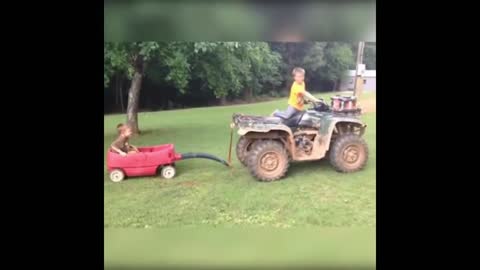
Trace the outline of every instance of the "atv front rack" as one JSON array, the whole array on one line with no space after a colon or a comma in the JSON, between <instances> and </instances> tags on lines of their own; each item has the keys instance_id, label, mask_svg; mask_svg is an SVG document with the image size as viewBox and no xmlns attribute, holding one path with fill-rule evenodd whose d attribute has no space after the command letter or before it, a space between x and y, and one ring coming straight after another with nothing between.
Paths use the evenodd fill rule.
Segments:
<instances>
[{"instance_id":1,"label":"atv front rack","mask_svg":"<svg viewBox=\"0 0 480 270\"><path fill-rule=\"evenodd\" d=\"M331 110L332 113L337 115L344 116L357 116L361 115L361 108L355 108L357 109L343 110Z\"/></svg>"}]
</instances>

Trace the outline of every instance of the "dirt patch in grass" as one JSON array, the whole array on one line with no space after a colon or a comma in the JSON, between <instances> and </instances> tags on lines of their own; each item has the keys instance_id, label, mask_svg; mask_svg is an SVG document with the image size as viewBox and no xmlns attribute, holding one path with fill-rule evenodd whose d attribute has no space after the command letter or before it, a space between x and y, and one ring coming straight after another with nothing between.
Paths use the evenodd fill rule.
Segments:
<instances>
[{"instance_id":1,"label":"dirt patch in grass","mask_svg":"<svg viewBox=\"0 0 480 270\"><path fill-rule=\"evenodd\" d=\"M190 187L199 186L199 183L195 181L186 181L184 182L179 182L181 183L177 184L185 187Z\"/></svg>"},{"instance_id":2,"label":"dirt patch in grass","mask_svg":"<svg viewBox=\"0 0 480 270\"><path fill-rule=\"evenodd\" d=\"M376 99L374 98L370 98L366 99L363 99L358 102L358 106L361 108L363 113L367 113L376 112Z\"/></svg>"}]
</instances>

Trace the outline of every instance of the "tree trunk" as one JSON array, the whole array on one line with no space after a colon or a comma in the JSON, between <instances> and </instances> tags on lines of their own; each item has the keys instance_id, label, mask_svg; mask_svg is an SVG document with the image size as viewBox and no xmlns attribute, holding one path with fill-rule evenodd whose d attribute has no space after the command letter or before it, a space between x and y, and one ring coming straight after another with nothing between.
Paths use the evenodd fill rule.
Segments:
<instances>
[{"instance_id":1,"label":"tree trunk","mask_svg":"<svg viewBox=\"0 0 480 270\"><path fill-rule=\"evenodd\" d=\"M141 134L138 126L138 117L139 99L140 93L144 72L146 65L145 61L144 61L142 56L136 56L133 63L135 70L131 83L128 96L127 115L127 123L132 129L132 134Z\"/></svg>"},{"instance_id":2,"label":"tree trunk","mask_svg":"<svg viewBox=\"0 0 480 270\"><path fill-rule=\"evenodd\" d=\"M117 73L115 76L115 84L114 88L116 89L114 89L115 95L115 109L117 109L119 104L119 93L118 95L119 91L118 92L119 88L119 77Z\"/></svg>"},{"instance_id":3,"label":"tree trunk","mask_svg":"<svg viewBox=\"0 0 480 270\"><path fill-rule=\"evenodd\" d=\"M125 111L125 109L123 99L123 91L124 79L122 75L120 82L120 96L121 112L124 113Z\"/></svg>"},{"instance_id":4,"label":"tree trunk","mask_svg":"<svg viewBox=\"0 0 480 270\"><path fill-rule=\"evenodd\" d=\"M334 80L333 85L333 91L337 91L337 80Z\"/></svg>"},{"instance_id":5,"label":"tree trunk","mask_svg":"<svg viewBox=\"0 0 480 270\"><path fill-rule=\"evenodd\" d=\"M140 133L138 126L138 118L139 98L140 92L143 75L137 71L135 71L131 83L128 96L127 115L127 123L132 129L132 133L136 134Z\"/></svg>"},{"instance_id":6,"label":"tree trunk","mask_svg":"<svg viewBox=\"0 0 480 270\"><path fill-rule=\"evenodd\" d=\"M220 105L223 105L221 106L226 105L226 96L224 96L220 98Z\"/></svg>"},{"instance_id":7,"label":"tree trunk","mask_svg":"<svg viewBox=\"0 0 480 270\"><path fill-rule=\"evenodd\" d=\"M246 101L251 101L253 97L253 92L252 88L245 88L244 97Z\"/></svg>"}]
</instances>

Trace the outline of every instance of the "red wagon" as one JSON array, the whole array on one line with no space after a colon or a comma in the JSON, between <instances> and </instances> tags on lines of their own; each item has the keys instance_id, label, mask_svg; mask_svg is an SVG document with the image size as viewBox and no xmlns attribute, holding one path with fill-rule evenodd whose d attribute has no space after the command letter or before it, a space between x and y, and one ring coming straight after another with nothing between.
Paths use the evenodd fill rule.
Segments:
<instances>
[{"instance_id":1,"label":"red wagon","mask_svg":"<svg viewBox=\"0 0 480 270\"><path fill-rule=\"evenodd\" d=\"M121 182L125 177L144 176L151 176L156 175L159 170L162 177L169 179L173 178L176 174L175 163L177 161L192 158L205 158L217 161L227 166L230 166L227 162L214 156L203 153L188 153L184 154L176 153L173 144L166 144L147 147L138 147L139 153L131 154L124 156L112 151L108 151L107 156L107 168L110 178L113 182Z\"/></svg>"}]
</instances>

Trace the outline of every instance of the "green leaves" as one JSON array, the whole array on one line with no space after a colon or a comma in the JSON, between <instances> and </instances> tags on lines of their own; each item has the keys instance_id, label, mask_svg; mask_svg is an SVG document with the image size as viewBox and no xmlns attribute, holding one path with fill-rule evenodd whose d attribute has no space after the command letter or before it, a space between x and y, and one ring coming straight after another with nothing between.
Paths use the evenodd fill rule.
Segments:
<instances>
[{"instance_id":1,"label":"green leaves","mask_svg":"<svg viewBox=\"0 0 480 270\"><path fill-rule=\"evenodd\" d=\"M136 69L135 60L139 57L148 64L146 74L152 78L157 84L167 84L176 88L180 93L185 94L200 90L189 87L190 82L194 80L203 91L209 92L218 98L229 96L234 97L242 95L247 89L253 94L262 94L277 90L278 86L290 78L291 69L295 66L300 66L306 69L308 77L317 79L334 81L339 79L344 71L354 66L354 53L350 45L346 43L309 42L305 43L227 42L148 42L113 43L109 42L104 44L104 85L107 87L113 75L119 73L131 78ZM365 61L369 69L375 65L375 45L367 45L365 49Z\"/></svg>"},{"instance_id":2,"label":"green leaves","mask_svg":"<svg viewBox=\"0 0 480 270\"><path fill-rule=\"evenodd\" d=\"M225 97L229 95L234 96L238 96L247 88L253 89L256 93L260 92L264 84L274 84L274 80L278 79L279 75L280 55L271 51L269 45L264 42L195 42L194 46L195 60L193 60L195 67L195 72L194 76L206 82L206 86L211 90L217 98Z\"/></svg>"},{"instance_id":3,"label":"green leaves","mask_svg":"<svg viewBox=\"0 0 480 270\"><path fill-rule=\"evenodd\" d=\"M194 45L194 52L197 53L205 53L214 51L216 49L217 45L221 44L221 42L195 42Z\"/></svg>"},{"instance_id":4,"label":"green leaves","mask_svg":"<svg viewBox=\"0 0 480 270\"><path fill-rule=\"evenodd\" d=\"M120 73L128 71L129 65L129 59L128 50L125 44L119 43L105 43L104 46L104 86L107 87L110 81L110 77L112 77L116 72L120 72Z\"/></svg>"},{"instance_id":5,"label":"green leaves","mask_svg":"<svg viewBox=\"0 0 480 270\"><path fill-rule=\"evenodd\" d=\"M325 49L325 56L326 62L324 66L320 71L320 75L325 79L334 81L339 80L346 70L347 71L354 63L354 56L350 46L346 44L333 43Z\"/></svg>"},{"instance_id":6,"label":"green leaves","mask_svg":"<svg viewBox=\"0 0 480 270\"><path fill-rule=\"evenodd\" d=\"M179 89L180 93L185 93L188 85L188 83L191 77L190 72L190 66L187 55L181 51L174 51L171 56L167 56L164 60L165 65L169 68L169 72L165 78L166 81L170 82Z\"/></svg>"},{"instance_id":7,"label":"green leaves","mask_svg":"<svg viewBox=\"0 0 480 270\"><path fill-rule=\"evenodd\" d=\"M155 42L140 42L136 44L139 47L134 49L131 51L135 54L138 49L138 55L141 55L145 61L147 61L151 59L153 57L160 47L159 43Z\"/></svg>"},{"instance_id":8,"label":"green leaves","mask_svg":"<svg viewBox=\"0 0 480 270\"><path fill-rule=\"evenodd\" d=\"M324 42L314 42L314 43L307 52L304 58L303 57L304 68L310 72L316 73L321 67L325 66L326 64L327 59L325 59L325 48L327 44Z\"/></svg>"},{"instance_id":9,"label":"green leaves","mask_svg":"<svg viewBox=\"0 0 480 270\"><path fill-rule=\"evenodd\" d=\"M109 83L109 78L116 73L125 74L128 78L132 77L135 70L135 59L138 57L142 57L146 60L150 59L159 46L157 42L145 42L123 43L106 42L104 45L104 86L107 87Z\"/></svg>"}]
</instances>

